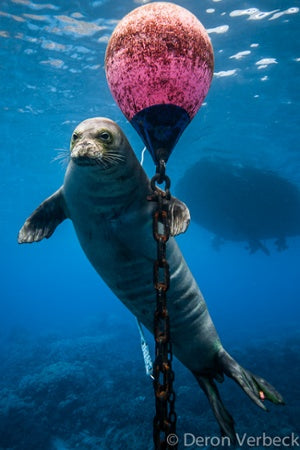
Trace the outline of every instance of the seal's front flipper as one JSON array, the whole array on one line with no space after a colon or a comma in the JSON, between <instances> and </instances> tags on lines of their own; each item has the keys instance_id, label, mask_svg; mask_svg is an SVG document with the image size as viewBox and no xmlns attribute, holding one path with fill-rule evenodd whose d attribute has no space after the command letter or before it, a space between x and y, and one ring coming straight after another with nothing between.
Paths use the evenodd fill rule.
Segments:
<instances>
[{"instance_id":1,"label":"seal's front flipper","mask_svg":"<svg viewBox=\"0 0 300 450\"><path fill-rule=\"evenodd\" d=\"M274 387L265 380L255 375L243 368L223 349L218 353L218 361L219 369L223 371L228 376L235 380L249 397L260 407L265 410L268 410L262 402L264 400L268 400L274 403L283 405L284 401L281 395L276 391Z\"/></svg>"},{"instance_id":2,"label":"seal's front flipper","mask_svg":"<svg viewBox=\"0 0 300 450\"><path fill-rule=\"evenodd\" d=\"M42 203L25 222L18 235L18 243L28 243L37 242L45 238L49 238L53 233L58 225L67 218L63 195L62 194L62 187Z\"/></svg>"},{"instance_id":3,"label":"seal's front flipper","mask_svg":"<svg viewBox=\"0 0 300 450\"><path fill-rule=\"evenodd\" d=\"M174 197L171 197L169 211L171 220L170 223L170 232L171 236L175 236L179 234L184 233L187 229L189 225L190 221L190 213L188 208L186 204Z\"/></svg>"},{"instance_id":4,"label":"seal's front flipper","mask_svg":"<svg viewBox=\"0 0 300 450\"><path fill-rule=\"evenodd\" d=\"M212 377L205 376L195 375L197 380L200 386L205 393L208 399L214 414L219 424L222 436L228 436L233 444L237 443L236 442L236 436L234 426L234 421L232 417L226 409L222 401L216 385Z\"/></svg>"}]
</instances>

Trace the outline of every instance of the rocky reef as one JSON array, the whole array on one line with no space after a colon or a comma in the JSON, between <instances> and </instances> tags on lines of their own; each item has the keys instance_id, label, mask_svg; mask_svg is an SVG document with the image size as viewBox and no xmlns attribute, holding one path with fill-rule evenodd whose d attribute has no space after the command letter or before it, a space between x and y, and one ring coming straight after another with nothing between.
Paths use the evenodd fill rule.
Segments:
<instances>
[{"instance_id":1,"label":"rocky reef","mask_svg":"<svg viewBox=\"0 0 300 450\"><path fill-rule=\"evenodd\" d=\"M1 360L0 385L0 450L54 450L77 449L81 450L118 449L152 449L152 423L154 404L152 385L144 371L138 336L134 327L127 329L120 327L112 333L108 325L103 333L103 327L85 330L75 336L65 336L54 334L37 337L24 330L16 330L8 336L2 336L0 342ZM270 415L258 410L230 380L221 387L224 402L235 418L237 431L241 434L261 435L263 431L273 435L288 435L297 432L300 414L297 396L297 375L300 365L299 351L300 341L299 336L282 341L256 342L246 350L237 347L233 353L243 365L271 380L284 396L287 404L284 408L274 409ZM193 378L179 363L175 360L178 422L178 435L183 436L185 432L203 436L218 436L219 430L205 398Z\"/></svg>"}]
</instances>

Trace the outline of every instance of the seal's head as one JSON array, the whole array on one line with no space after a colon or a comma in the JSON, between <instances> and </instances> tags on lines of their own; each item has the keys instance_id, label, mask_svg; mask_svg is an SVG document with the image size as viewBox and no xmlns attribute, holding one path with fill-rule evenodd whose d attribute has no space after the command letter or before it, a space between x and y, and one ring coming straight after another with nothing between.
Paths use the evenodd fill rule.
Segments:
<instances>
[{"instance_id":1,"label":"seal's head","mask_svg":"<svg viewBox=\"0 0 300 450\"><path fill-rule=\"evenodd\" d=\"M130 147L128 142L122 131L116 123L109 119L100 117L88 119L80 123L73 132L70 145L70 156L72 161L76 164L82 166L99 166L104 169L107 169L125 163L127 154L123 149Z\"/></svg>"}]
</instances>

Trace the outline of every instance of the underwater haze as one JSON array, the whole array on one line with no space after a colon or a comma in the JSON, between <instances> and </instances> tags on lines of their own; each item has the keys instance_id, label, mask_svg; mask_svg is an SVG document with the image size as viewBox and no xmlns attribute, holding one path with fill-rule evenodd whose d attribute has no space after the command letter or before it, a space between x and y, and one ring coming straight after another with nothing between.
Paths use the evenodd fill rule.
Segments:
<instances>
[{"instance_id":1,"label":"underwater haze","mask_svg":"<svg viewBox=\"0 0 300 450\"><path fill-rule=\"evenodd\" d=\"M66 166L60 155L67 155L71 135L76 125L86 118L98 116L108 117L120 125L140 160L144 144L113 100L107 85L104 68L104 54L109 37L120 19L134 8L150 2L146 0L0 0L0 66L1 82L0 163L1 289L0 312L0 450L62 450L151 449L154 397L151 379L146 376L135 319L98 276L81 250L70 220L61 224L50 239L31 245L17 245L17 234L25 220L40 203L62 185ZM201 108L181 137L169 160L167 170L172 182L171 189L180 198L179 180L201 160L226 161L232 165L274 173L300 190L300 0L179 0L175 2L193 12L207 29L214 49L215 65L211 88ZM280 252L266 231L259 243L269 250L249 252L246 240L225 240L216 252L215 231L204 227L192 218L189 230L177 240L206 300L208 308L224 346L243 366L267 379L284 397L286 406L268 405L270 413L259 410L229 378L220 387L224 403L234 418L239 436L298 437L300 429L300 393L299 389L300 349L300 263L300 232L276 237L285 239L286 247ZM204 437L219 437L219 429L206 398L188 371L176 359L174 363L177 403L179 448L184 448L184 433ZM144 167L150 177L156 169L149 154L145 152ZM191 186L190 203L197 206L197 192ZM273 221L281 220L280 200ZM153 337L146 333L153 356ZM216 448L210 439L202 448ZM183 199L189 206L189 192ZM245 442L240 448L254 448ZM255 448L265 448L260 440ZM194 443L187 448L200 448Z\"/></svg>"}]
</instances>

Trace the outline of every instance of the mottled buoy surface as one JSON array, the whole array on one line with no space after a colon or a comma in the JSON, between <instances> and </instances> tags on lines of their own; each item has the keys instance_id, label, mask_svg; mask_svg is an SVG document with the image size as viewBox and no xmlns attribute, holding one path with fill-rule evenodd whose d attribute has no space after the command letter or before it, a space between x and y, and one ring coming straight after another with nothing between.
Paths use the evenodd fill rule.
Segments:
<instances>
[{"instance_id":1,"label":"mottled buoy surface","mask_svg":"<svg viewBox=\"0 0 300 450\"><path fill-rule=\"evenodd\" d=\"M160 159L167 160L182 133L200 107L208 91L212 77L214 60L212 46L206 30L195 16L186 9L172 3L156 2L135 9L123 18L114 31L108 44L105 60L107 80L111 91L120 108L139 134L150 152L156 165Z\"/></svg>"},{"instance_id":2,"label":"mottled buoy surface","mask_svg":"<svg viewBox=\"0 0 300 450\"><path fill-rule=\"evenodd\" d=\"M189 11L175 4L164 2L155 2L137 8L123 18L114 31L108 44L105 60L107 80L112 93L116 101L127 118L131 120L140 111L153 105L170 104L183 108L191 119L200 107L208 91L212 77L214 61L212 45L205 29L198 19Z\"/></svg>"}]
</instances>

